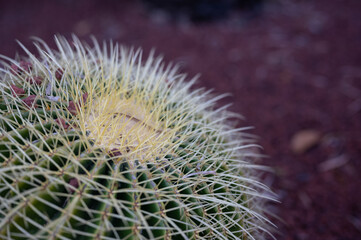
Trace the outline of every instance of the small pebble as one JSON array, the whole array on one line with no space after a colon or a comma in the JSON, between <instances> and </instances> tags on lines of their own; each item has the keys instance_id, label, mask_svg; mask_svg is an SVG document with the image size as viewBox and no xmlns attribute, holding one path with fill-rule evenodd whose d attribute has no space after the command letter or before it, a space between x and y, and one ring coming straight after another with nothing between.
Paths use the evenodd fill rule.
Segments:
<instances>
[{"instance_id":1,"label":"small pebble","mask_svg":"<svg viewBox=\"0 0 361 240\"><path fill-rule=\"evenodd\" d=\"M20 66L23 71L30 71L32 68L32 63L25 61L20 61Z\"/></svg>"},{"instance_id":2,"label":"small pebble","mask_svg":"<svg viewBox=\"0 0 361 240\"><path fill-rule=\"evenodd\" d=\"M113 148L115 149L113 149L109 151L109 155L112 157L117 157L122 155L122 154L119 149Z\"/></svg>"},{"instance_id":3,"label":"small pebble","mask_svg":"<svg viewBox=\"0 0 361 240\"><path fill-rule=\"evenodd\" d=\"M77 108L74 102L72 101L69 102L68 111L73 115L77 115Z\"/></svg>"},{"instance_id":4,"label":"small pebble","mask_svg":"<svg viewBox=\"0 0 361 240\"><path fill-rule=\"evenodd\" d=\"M79 182L76 178L72 178L69 182L70 185L76 189L79 187ZM72 187L70 190L71 193L74 193L75 191Z\"/></svg>"},{"instance_id":5,"label":"small pebble","mask_svg":"<svg viewBox=\"0 0 361 240\"><path fill-rule=\"evenodd\" d=\"M36 105L38 104L34 103L36 99L36 95L31 95L23 99L23 102L29 107L37 108L36 107L38 106Z\"/></svg>"},{"instance_id":6,"label":"small pebble","mask_svg":"<svg viewBox=\"0 0 361 240\"><path fill-rule=\"evenodd\" d=\"M292 151L297 154L301 154L304 153L310 149L318 144L321 139L321 134L319 131L310 129L309 130L305 130L299 131L292 137L290 146Z\"/></svg>"},{"instance_id":7,"label":"small pebble","mask_svg":"<svg viewBox=\"0 0 361 240\"><path fill-rule=\"evenodd\" d=\"M59 81L62 79L63 75L63 70L60 68L58 68L55 73L55 78Z\"/></svg>"},{"instance_id":8,"label":"small pebble","mask_svg":"<svg viewBox=\"0 0 361 240\"><path fill-rule=\"evenodd\" d=\"M15 64L12 64L10 67L11 73L15 75L20 74L25 71L30 71L32 68L32 64L30 62L24 61L20 61L19 66Z\"/></svg>"},{"instance_id":9,"label":"small pebble","mask_svg":"<svg viewBox=\"0 0 361 240\"><path fill-rule=\"evenodd\" d=\"M43 78L39 76L33 76L35 77L28 78L25 80L31 84L39 85L43 82Z\"/></svg>"},{"instance_id":10,"label":"small pebble","mask_svg":"<svg viewBox=\"0 0 361 240\"><path fill-rule=\"evenodd\" d=\"M16 86L16 85L11 84L11 91L13 96L21 96L25 94L25 90Z\"/></svg>"},{"instance_id":11,"label":"small pebble","mask_svg":"<svg viewBox=\"0 0 361 240\"><path fill-rule=\"evenodd\" d=\"M69 126L64 119L60 118L58 118L55 120L57 124L61 126L65 129L67 129Z\"/></svg>"}]
</instances>

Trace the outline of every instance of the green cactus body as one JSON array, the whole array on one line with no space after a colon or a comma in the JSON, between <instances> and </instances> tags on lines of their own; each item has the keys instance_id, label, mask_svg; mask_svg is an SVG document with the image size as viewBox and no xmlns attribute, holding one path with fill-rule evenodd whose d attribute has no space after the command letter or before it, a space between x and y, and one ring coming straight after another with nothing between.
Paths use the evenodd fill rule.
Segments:
<instances>
[{"instance_id":1,"label":"green cactus body","mask_svg":"<svg viewBox=\"0 0 361 240\"><path fill-rule=\"evenodd\" d=\"M28 56L21 64L8 58L1 70L0 95L0 239L159 239L262 239L270 225L264 214L264 202L270 197L268 188L259 182L256 169L261 168L252 162L257 155L253 150L253 138L234 127L229 119L236 116L224 108L218 109L213 106L220 97L212 96L203 90L190 90L194 81L184 82L185 76L177 74L176 68L164 66L159 58L150 57L143 64L140 51L127 50L116 45L105 45L101 48L95 40L93 48L83 44L74 36L72 45L61 37L56 38L58 51L51 50L40 39L35 42L40 54L36 57L26 49Z\"/></svg>"}]
</instances>

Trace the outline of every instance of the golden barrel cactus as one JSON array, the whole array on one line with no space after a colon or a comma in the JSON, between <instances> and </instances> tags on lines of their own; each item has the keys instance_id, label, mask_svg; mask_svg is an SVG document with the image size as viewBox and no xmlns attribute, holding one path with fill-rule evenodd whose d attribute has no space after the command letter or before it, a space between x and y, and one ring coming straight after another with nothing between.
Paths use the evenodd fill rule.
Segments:
<instances>
[{"instance_id":1,"label":"golden barrel cactus","mask_svg":"<svg viewBox=\"0 0 361 240\"><path fill-rule=\"evenodd\" d=\"M36 56L23 47L28 56L18 61L4 57L0 77L0 239L77 239L252 239L261 239L270 234L268 230L271 225L265 216L265 201L273 198L267 186L261 183L258 176L262 168L253 161L259 156L253 149L255 145L252 136L244 132L247 128L235 129L233 120L237 115L224 108L216 108L214 103L223 96L214 96L202 89L191 89L194 80L187 82L184 74L179 74L176 67L165 66L159 58L150 57L143 61L141 50L132 50L111 43L100 46L95 40L92 47L80 42L75 36L70 43L62 37L56 37L57 50L51 50L40 38L33 41L39 52Z\"/></svg>"}]
</instances>

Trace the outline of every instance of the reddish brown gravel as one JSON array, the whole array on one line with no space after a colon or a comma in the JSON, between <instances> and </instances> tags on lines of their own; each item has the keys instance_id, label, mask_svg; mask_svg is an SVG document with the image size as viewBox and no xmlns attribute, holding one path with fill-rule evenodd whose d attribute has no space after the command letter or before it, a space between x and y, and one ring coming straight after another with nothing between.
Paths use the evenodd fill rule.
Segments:
<instances>
[{"instance_id":1,"label":"reddish brown gravel","mask_svg":"<svg viewBox=\"0 0 361 240\"><path fill-rule=\"evenodd\" d=\"M91 33L99 40L112 39L125 45L144 48L147 54L153 47L158 54L164 54L165 60L180 64L182 70L192 77L201 72L197 86L212 88L218 93L229 92L232 96L224 99L222 103L234 103L230 109L241 114L247 119L240 124L256 126L251 132L260 137L259 142L264 148L263 153L269 155L261 163L274 167L275 174L264 177L280 198L280 204L272 204L271 209L280 219L273 219L278 226L277 238L282 240L323 239L348 240L360 239L361 233L361 76L361 0L321 0L313 1L291 0L268 0L261 14L252 18L246 17L247 14L234 11L229 18L207 23L193 24L184 18L171 22L164 13L147 11L141 1L84 1L57 0L53 1L0 1L0 53L13 58L16 52L24 53L13 39L18 39L32 50L30 36L37 36L54 45L52 41L53 34L58 33L69 37L73 33L88 41ZM308 131L308 137L302 137L302 131Z\"/></svg>"}]
</instances>

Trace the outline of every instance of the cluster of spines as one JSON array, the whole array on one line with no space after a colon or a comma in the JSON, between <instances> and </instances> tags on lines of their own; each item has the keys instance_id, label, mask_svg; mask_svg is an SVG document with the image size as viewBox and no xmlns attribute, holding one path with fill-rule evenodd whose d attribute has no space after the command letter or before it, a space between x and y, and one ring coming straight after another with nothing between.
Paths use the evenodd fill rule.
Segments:
<instances>
[{"instance_id":1,"label":"cluster of spines","mask_svg":"<svg viewBox=\"0 0 361 240\"><path fill-rule=\"evenodd\" d=\"M140 52L132 53L111 45L110 55L106 49L101 50L97 43L95 48L86 48L75 38L73 47L62 38L57 39L59 52L52 51L44 44L37 45L42 59L40 60L29 53L28 62L22 62L4 70L6 81L1 83L1 135L0 212L0 238L29 239L213 239L253 239L267 231L263 214L262 204L267 197L268 188L257 181L257 177L252 175L256 166L250 161L255 155L249 148L253 146L246 134L241 137L238 129L232 129L227 119L234 116L224 109L213 109L214 102L219 98L209 99L209 93L201 90L190 91L191 83L183 83L184 76L177 75L173 68L163 69L160 59L150 59L141 65ZM95 145L93 140L89 139L80 119L85 110L86 96L92 98L99 86L106 84L106 88L99 87L103 95L112 86L120 86L128 92L156 107L158 121L167 121L165 125L176 133L162 146L162 151L151 159L134 159L130 154L117 151L109 152Z\"/></svg>"}]
</instances>

